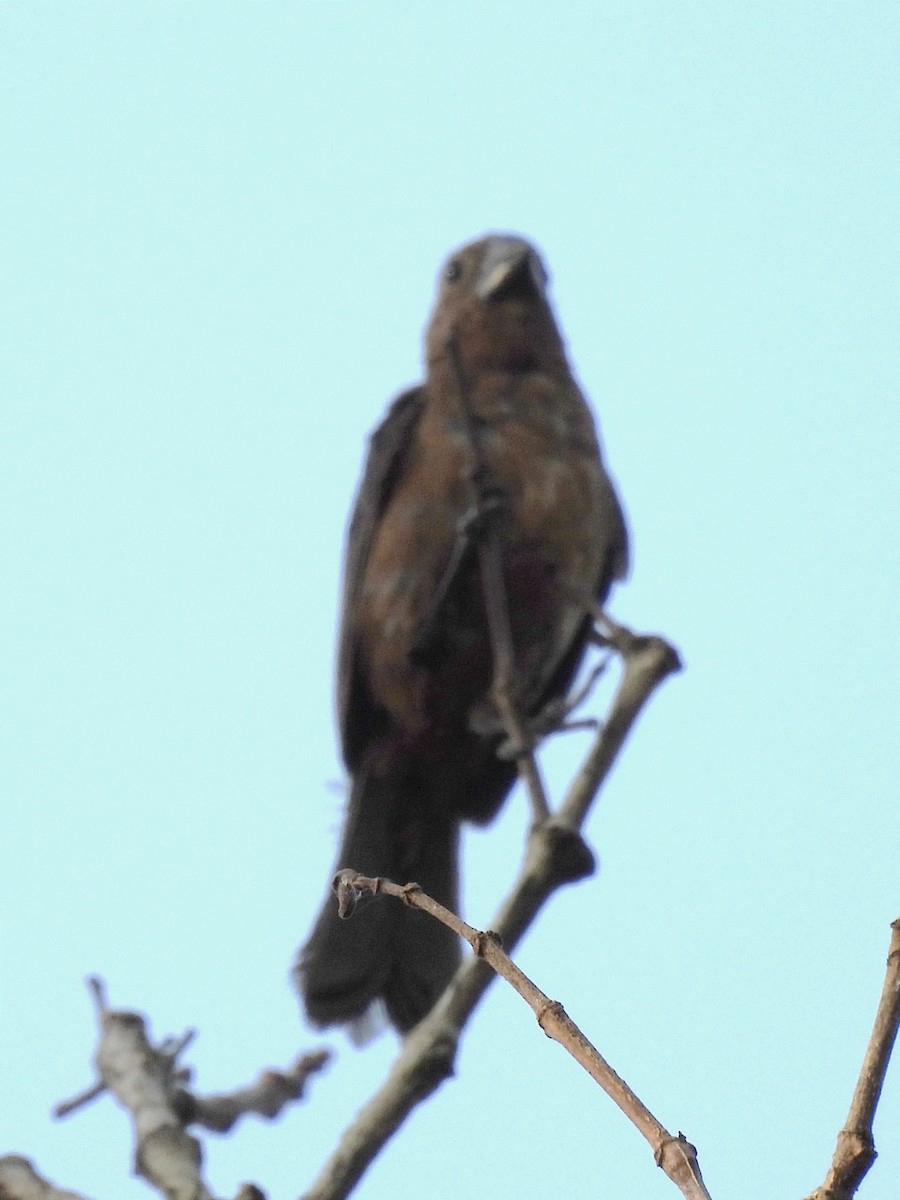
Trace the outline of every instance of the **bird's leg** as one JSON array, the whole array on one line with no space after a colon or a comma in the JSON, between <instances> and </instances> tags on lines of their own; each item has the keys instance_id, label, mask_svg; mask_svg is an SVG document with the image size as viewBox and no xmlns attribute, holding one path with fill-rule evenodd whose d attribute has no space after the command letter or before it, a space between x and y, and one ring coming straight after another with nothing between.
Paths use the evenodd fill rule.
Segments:
<instances>
[{"instance_id":1,"label":"bird's leg","mask_svg":"<svg viewBox=\"0 0 900 1200\"><path fill-rule=\"evenodd\" d=\"M570 717L587 699L609 663L609 654L592 668L582 686L568 695L551 700L539 710L527 716L522 723L527 737L527 745L534 746L544 737L558 733L594 729L598 727L597 719L590 718L570 722ZM593 596L572 591L567 598L595 624L588 634L588 641L607 650L613 649L624 655L629 632L609 618ZM485 736L500 736L506 732L507 736L500 744L497 751L499 757L508 760L516 758L521 750L521 744L509 736L507 724L499 713L480 710L470 723L473 729ZM601 625L609 632L601 632Z\"/></svg>"},{"instance_id":2,"label":"bird's leg","mask_svg":"<svg viewBox=\"0 0 900 1200\"><path fill-rule=\"evenodd\" d=\"M550 810L543 782L534 752L535 741L530 737L514 700L514 652L505 589L502 574L498 532L495 524L479 546L482 584L494 658L494 675L491 694L512 747L510 756L515 758L520 777L525 783L531 805L534 826L544 824L550 817Z\"/></svg>"}]
</instances>

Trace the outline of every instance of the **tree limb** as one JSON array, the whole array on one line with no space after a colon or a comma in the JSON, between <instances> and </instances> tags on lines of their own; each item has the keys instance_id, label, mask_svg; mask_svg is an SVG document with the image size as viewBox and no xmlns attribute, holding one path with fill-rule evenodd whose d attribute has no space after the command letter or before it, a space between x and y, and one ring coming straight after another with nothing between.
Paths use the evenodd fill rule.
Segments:
<instances>
[{"instance_id":1,"label":"tree limb","mask_svg":"<svg viewBox=\"0 0 900 1200\"><path fill-rule=\"evenodd\" d=\"M860 1184L877 1157L872 1130L874 1116L900 1023L900 917L893 922L884 984L874 1024L850 1107L846 1123L838 1135L833 1159L823 1184L808 1196L805 1200L852 1200Z\"/></svg>"},{"instance_id":2,"label":"tree limb","mask_svg":"<svg viewBox=\"0 0 900 1200\"><path fill-rule=\"evenodd\" d=\"M612 767L627 736L644 705L662 681L681 666L677 654L661 637L636 637L621 629L619 639L624 655L624 669L607 717L559 812L531 830L522 867L505 902L490 925L511 951L555 889L591 874L594 858L579 833L591 803ZM407 1036L386 1080L345 1131L338 1146L307 1193L304 1200L339 1200L350 1193L376 1155L417 1104L432 1093L450 1075L462 1029L494 977L486 963L474 956L464 962L431 1013Z\"/></svg>"},{"instance_id":3,"label":"tree limb","mask_svg":"<svg viewBox=\"0 0 900 1200\"><path fill-rule=\"evenodd\" d=\"M484 959L495 973L505 979L530 1006L545 1034L560 1044L593 1078L633 1123L651 1145L654 1160L677 1185L687 1200L711 1200L700 1175L696 1149L680 1134L674 1136L659 1122L590 1042L558 1001L552 1000L525 975L504 950L499 936L494 932L477 930L425 892L415 882L403 885L381 878L369 878L344 868L336 878L336 887L343 912L348 910L360 894L386 894L424 912L445 925L470 944L477 958Z\"/></svg>"},{"instance_id":4,"label":"tree limb","mask_svg":"<svg viewBox=\"0 0 900 1200\"><path fill-rule=\"evenodd\" d=\"M251 1112L272 1119L289 1103L302 1097L309 1076L322 1068L331 1056L326 1050L301 1056L288 1072L264 1071L254 1085L223 1095L201 1097L186 1088L190 1072L176 1061L193 1037L192 1031L154 1047L149 1039L144 1018L138 1013L109 1009L102 981L94 977L88 981L100 1027L100 1038L94 1059L100 1079L87 1090L55 1107L55 1115L64 1117L109 1090L132 1117L135 1136L134 1166L137 1173L169 1200L214 1200L201 1175L203 1154L200 1142L186 1131L191 1123L219 1132L228 1132L240 1117ZM253 1184L244 1184L237 1200L261 1200L263 1193Z\"/></svg>"},{"instance_id":5,"label":"tree limb","mask_svg":"<svg viewBox=\"0 0 900 1200\"><path fill-rule=\"evenodd\" d=\"M21 1155L5 1155L0 1158L0 1200L85 1200L84 1196L55 1186L38 1174L31 1161Z\"/></svg>"}]
</instances>

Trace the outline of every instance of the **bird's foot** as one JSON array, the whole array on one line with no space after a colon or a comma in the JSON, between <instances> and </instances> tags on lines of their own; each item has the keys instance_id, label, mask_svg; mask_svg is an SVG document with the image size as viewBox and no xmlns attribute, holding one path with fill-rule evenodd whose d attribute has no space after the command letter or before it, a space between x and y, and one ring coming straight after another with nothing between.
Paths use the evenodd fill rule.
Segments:
<instances>
[{"instance_id":1,"label":"bird's foot","mask_svg":"<svg viewBox=\"0 0 900 1200\"><path fill-rule=\"evenodd\" d=\"M590 641L594 644L604 648L616 651L621 657L625 658L639 640L632 632L612 619L598 604L593 604L588 607L595 624L590 633Z\"/></svg>"},{"instance_id":2,"label":"bird's foot","mask_svg":"<svg viewBox=\"0 0 900 1200\"><path fill-rule=\"evenodd\" d=\"M471 710L469 717L469 728L482 737L501 737L496 753L503 760L512 761L530 752L545 738L554 734L596 729L600 723L594 718L570 719L572 715L586 700L606 668L607 660L603 660L593 668L582 686L571 695L550 701L540 710L519 722L523 737L511 738L506 724L494 705L487 701Z\"/></svg>"}]
</instances>

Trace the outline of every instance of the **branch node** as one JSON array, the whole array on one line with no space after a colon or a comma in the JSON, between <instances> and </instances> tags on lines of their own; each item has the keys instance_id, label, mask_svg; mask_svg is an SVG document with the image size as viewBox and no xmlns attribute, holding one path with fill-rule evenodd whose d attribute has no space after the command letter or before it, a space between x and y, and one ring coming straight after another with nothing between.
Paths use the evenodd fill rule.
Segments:
<instances>
[{"instance_id":1,"label":"branch node","mask_svg":"<svg viewBox=\"0 0 900 1200\"><path fill-rule=\"evenodd\" d=\"M696 1148L680 1130L677 1137L664 1138L657 1147L654 1153L654 1161L676 1184L684 1195L697 1196L708 1198L708 1193L702 1180Z\"/></svg>"},{"instance_id":2,"label":"branch node","mask_svg":"<svg viewBox=\"0 0 900 1200\"><path fill-rule=\"evenodd\" d=\"M360 899L364 893L357 884L358 873L351 868L343 868L336 873L332 880L332 889L337 896L339 917L346 920L352 916ZM366 881L371 885L371 891L376 894L380 889L380 879Z\"/></svg>"},{"instance_id":3,"label":"branch node","mask_svg":"<svg viewBox=\"0 0 900 1200\"><path fill-rule=\"evenodd\" d=\"M502 940L496 932L488 929L476 931L474 936L471 941L472 948L476 957L484 958L490 945L497 947L502 949Z\"/></svg>"},{"instance_id":4,"label":"branch node","mask_svg":"<svg viewBox=\"0 0 900 1200\"><path fill-rule=\"evenodd\" d=\"M537 1022L547 1037L551 1036L546 1028L545 1021L552 1018L556 1019L565 1015L565 1010L561 1002L554 1000L548 1000L536 1010L536 1016Z\"/></svg>"},{"instance_id":5,"label":"branch node","mask_svg":"<svg viewBox=\"0 0 900 1200\"><path fill-rule=\"evenodd\" d=\"M533 835L543 840L549 854L553 879L561 884L573 883L590 876L597 870L597 859L578 830L551 820L533 829Z\"/></svg>"}]
</instances>

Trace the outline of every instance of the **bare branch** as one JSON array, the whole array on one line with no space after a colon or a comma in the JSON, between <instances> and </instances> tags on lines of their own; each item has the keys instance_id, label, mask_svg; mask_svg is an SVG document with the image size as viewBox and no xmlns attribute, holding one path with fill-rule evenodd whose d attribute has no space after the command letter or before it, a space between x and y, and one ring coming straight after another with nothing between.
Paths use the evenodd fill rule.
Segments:
<instances>
[{"instance_id":1,"label":"bare branch","mask_svg":"<svg viewBox=\"0 0 900 1200\"><path fill-rule=\"evenodd\" d=\"M202 1152L200 1143L185 1131L183 1118L176 1108L175 1098L176 1090L172 1078L173 1058L155 1051L148 1038L144 1019L136 1013L108 1009L102 982L93 978L89 983L98 1011L101 1034L95 1057L96 1066L103 1082L123 1107L131 1113L135 1132L135 1172L166 1197L202 1200L213 1200L212 1193L201 1178Z\"/></svg>"},{"instance_id":2,"label":"bare branch","mask_svg":"<svg viewBox=\"0 0 900 1200\"><path fill-rule=\"evenodd\" d=\"M669 675L682 670L681 660L675 649L659 635L637 635L615 622L602 610L596 609L596 618L612 632L607 644L612 644L622 657L624 672L601 733L595 740L581 768L570 786L560 810L554 820L572 829L580 829L600 787L610 771L641 711L659 684Z\"/></svg>"},{"instance_id":3,"label":"bare branch","mask_svg":"<svg viewBox=\"0 0 900 1200\"><path fill-rule=\"evenodd\" d=\"M253 1085L230 1093L210 1096L190 1096L191 1106L188 1120L215 1132L227 1133L241 1117L252 1113L271 1120L277 1117L288 1104L303 1097L308 1078L323 1068L330 1058L329 1051L322 1050L299 1057L291 1069L285 1072L268 1069L263 1071Z\"/></svg>"},{"instance_id":4,"label":"bare branch","mask_svg":"<svg viewBox=\"0 0 900 1200\"><path fill-rule=\"evenodd\" d=\"M558 887L591 874L594 858L579 833L590 804L610 770L621 747L644 704L666 676L679 668L678 654L660 638L628 636L622 640L626 663L606 721L595 738L586 763L559 813L530 831L522 866L509 894L491 924L510 952L552 894ZM475 956L465 960L433 1010L407 1037L389 1075L342 1136L339 1145L307 1193L304 1200L339 1200L347 1196L392 1134L400 1127L408 1115L451 1074L461 1031L494 977L487 965Z\"/></svg>"},{"instance_id":5,"label":"bare branch","mask_svg":"<svg viewBox=\"0 0 900 1200\"><path fill-rule=\"evenodd\" d=\"M884 984L874 1024L844 1128L839 1132L832 1162L823 1184L805 1200L851 1200L877 1156L872 1130L874 1116L900 1023L900 917L893 922Z\"/></svg>"},{"instance_id":6,"label":"bare branch","mask_svg":"<svg viewBox=\"0 0 900 1200\"><path fill-rule=\"evenodd\" d=\"M102 1081L98 1081L70 1099L58 1103L51 1112L56 1119L62 1119L96 1099L106 1091L106 1085Z\"/></svg>"},{"instance_id":7,"label":"bare branch","mask_svg":"<svg viewBox=\"0 0 900 1200\"><path fill-rule=\"evenodd\" d=\"M0 1157L0 1200L86 1200L83 1196L55 1186L38 1174L30 1160L17 1154Z\"/></svg>"},{"instance_id":8,"label":"bare branch","mask_svg":"<svg viewBox=\"0 0 900 1200\"><path fill-rule=\"evenodd\" d=\"M696 1151L680 1132L676 1138L659 1122L589 1041L558 1001L552 1000L528 978L506 953L496 932L477 930L426 893L415 883L401 885L385 879L364 877L346 869L336 876L336 891L340 892L386 894L426 913L438 920L467 941L477 957L487 962L494 972L506 980L530 1006L545 1034L560 1044L588 1072L639 1130L651 1146L654 1160L676 1184L688 1200L711 1200L700 1175Z\"/></svg>"},{"instance_id":9,"label":"bare branch","mask_svg":"<svg viewBox=\"0 0 900 1200\"><path fill-rule=\"evenodd\" d=\"M71 1113L108 1089L131 1114L135 1133L135 1171L169 1200L214 1200L201 1175L203 1154L200 1142L186 1131L193 1122L220 1133L229 1130L243 1114L254 1113L272 1119L289 1103L302 1097L309 1076L323 1067L330 1057L327 1050L302 1056L288 1072L264 1071L255 1084L230 1094L201 1098L183 1087L189 1072L176 1061L194 1036L192 1032L166 1040L157 1048L149 1041L144 1018L136 1013L109 1009L102 980L91 978L87 983L96 1008L101 1034L95 1057L100 1081L78 1096L57 1106L57 1116ZM264 1195L254 1184L244 1184L238 1200L260 1200Z\"/></svg>"}]
</instances>

